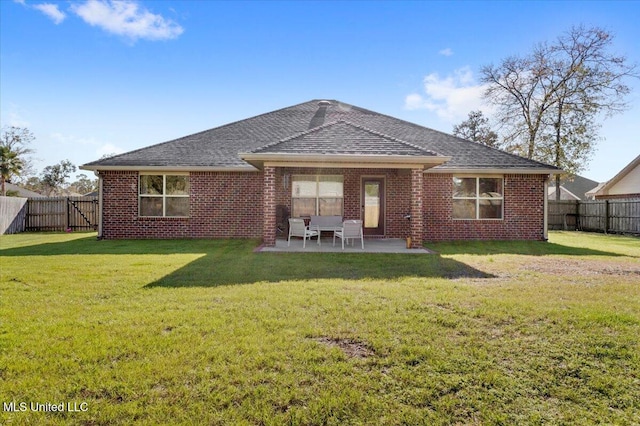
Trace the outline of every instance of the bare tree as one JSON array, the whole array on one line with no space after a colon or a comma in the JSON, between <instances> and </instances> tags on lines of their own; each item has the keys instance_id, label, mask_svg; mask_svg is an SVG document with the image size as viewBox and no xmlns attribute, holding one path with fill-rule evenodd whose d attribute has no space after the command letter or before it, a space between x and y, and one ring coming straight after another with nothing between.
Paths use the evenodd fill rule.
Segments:
<instances>
[{"instance_id":1,"label":"bare tree","mask_svg":"<svg viewBox=\"0 0 640 426\"><path fill-rule=\"evenodd\" d=\"M613 42L613 34L598 27L588 28L579 25L562 35L553 44L541 43L527 56L506 58L499 66L486 66L482 68L482 81L488 85L484 97L498 107L497 117L505 133L505 139L514 151L528 158L551 163L572 173L576 173L585 167L599 139L598 132L600 125L596 120L625 110L628 106L624 98L631 92L626 82L627 77L636 77L637 66L629 64L624 56L614 54L609 51ZM556 176L556 196L560 195L560 176Z\"/></svg>"},{"instance_id":2,"label":"bare tree","mask_svg":"<svg viewBox=\"0 0 640 426\"><path fill-rule=\"evenodd\" d=\"M481 81L488 85L484 97L498 107L496 115L502 133L506 148L511 151L533 160L539 130L543 125L542 120L551 103L550 95L543 76L547 71L540 62L541 57L540 52L542 46L537 46L532 54L526 57L518 57L514 56L507 58L498 66L491 65L485 66L481 69Z\"/></svg>"}]
</instances>

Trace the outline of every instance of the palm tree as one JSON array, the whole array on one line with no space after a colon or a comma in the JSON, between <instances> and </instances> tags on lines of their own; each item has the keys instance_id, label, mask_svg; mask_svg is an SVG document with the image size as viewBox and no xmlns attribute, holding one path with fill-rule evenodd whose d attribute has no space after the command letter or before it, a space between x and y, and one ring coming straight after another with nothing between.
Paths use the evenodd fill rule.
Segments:
<instances>
[{"instance_id":1,"label":"palm tree","mask_svg":"<svg viewBox=\"0 0 640 426\"><path fill-rule=\"evenodd\" d=\"M0 146L0 169L1 193L4 197L6 195L5 182L10 180L12 176L17 175L22 171L24 164L17 153L6 146Z\"/></svg>"}]
</instances>

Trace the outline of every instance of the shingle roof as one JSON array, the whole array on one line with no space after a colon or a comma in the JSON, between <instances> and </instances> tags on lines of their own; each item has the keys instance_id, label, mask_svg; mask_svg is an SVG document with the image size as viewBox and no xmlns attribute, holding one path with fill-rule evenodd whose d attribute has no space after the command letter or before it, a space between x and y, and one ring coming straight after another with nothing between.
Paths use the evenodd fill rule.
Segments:
<instances>
[{"instance_id":1,"label":"shingle roof","mask_svg":"<svg viewBox=\"0 0 640 426\"><path fill-rule=\"evenodd\" d=\"M251 153L331 154L380 155L427 156L436 156L436 153L398 139L343 120L327 123L297 135L291 136L275 143L261 147Z\"/></svg>"},{"instance_id":2,"label":"shingle roof","mask_svg":"<svg viewBox=\"0 0 640 426\"><path fill-rule=\"evenodd\" d=\"M598 186L598 182L589 179L578 175L576 175L569 177L563 177L561 180L561 186L582 200L588 199L585 194Z\"/></svg>"},{"instance_id":3,"label":"shingle roof","mask_svg":"<svg viewBox=\"0 0 640 426\"><path fill-rule=\"evenodd\" d=\"M440 155L453 158L436 169L521 169L543 172L555 169L555 167L527 159L399 119L334 100L328 101L311 100L307 102L256 116L184 137L86 164L83 168L91 169L120 168L124 167L239 168L254 169L251 165L241 159L238 153L272 149L276 146L280 149L324 149L344 152L350 149L356 150L384 151L382 145L388 144L390 151L405 150L410 155ZM352 143L345 142L344 134L354 136Z\"/></svg>"}]
</instances>

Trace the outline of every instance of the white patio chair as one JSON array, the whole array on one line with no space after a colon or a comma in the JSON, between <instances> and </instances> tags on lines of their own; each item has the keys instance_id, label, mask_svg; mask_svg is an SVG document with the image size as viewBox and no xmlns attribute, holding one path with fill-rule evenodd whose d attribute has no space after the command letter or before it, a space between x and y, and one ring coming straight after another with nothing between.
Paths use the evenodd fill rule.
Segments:
<instances>
[{"instance_id":1,"label":"white patio chair","mask_svg":"<svg viewBox=\"0 0 640 426\"><path fill-rule=\"evenodd\" d=\"M363 231L363 224L362 220L345 220L342 227L334 231L333 242L334 247L335 245L335 238L337 237L342 240L342 248L344 251L344 245L345 241L350 239L354 240L358 238L361 240L362 249L364 250ZM352 246L354 243L352 240Z\"/></svg>"},{"instance_id":2,"label":"white patio chair","mask_svg":"<svg viewBox=\"0 0 640 426\"><path fill-rule=\"evenodd\" d=\"M303 248L306 248L306 239L316 236L318 237L318 244L320 244L320 232L313 230L309 230L305 223L303 219L297 218L289 218L289 226L288 243L288 247L290 244L290 240L292 236L297 237L303 237Z\"/></svg>"}]
</instances>

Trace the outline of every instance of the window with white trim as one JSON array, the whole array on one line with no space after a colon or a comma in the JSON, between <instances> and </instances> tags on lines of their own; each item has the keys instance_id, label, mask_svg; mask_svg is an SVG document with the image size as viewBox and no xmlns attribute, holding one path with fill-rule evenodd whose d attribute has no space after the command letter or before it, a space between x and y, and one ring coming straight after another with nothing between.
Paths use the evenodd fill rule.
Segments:
<instances>
[{"instance_id":1,"label":"window with white trim","mask_svg":"<svg viewBox=\"0 0 640 426\"><path fill-rule=\"evenodd\" d=\"M502 177L453 177L453 219L470 219L474 220L485 219L503 219L503 187L504 181Z\"/></svg>"},{"instance_id":2,"label":"window with white trim","mask_svg":"<svg viewBox=\"0 0 640 426\"><path fill-rule=\"evenodd\" d=\"M339 175L294 175L292 178L292 217L299 217L315 215L324 216L336 215L343 216L343 176Z\"/></svg>"},{"instance_id":3,"label":"window with white trim","mask_svg":"<svg viewBox=\"0 0 640 426\"><path fill-rule=\"evenodd\" d=\"M189 175L185 174L164 175L150 174L140 174L139 179L139 216L152 217L189 217Z\"/></svg>"}]
</instances>

